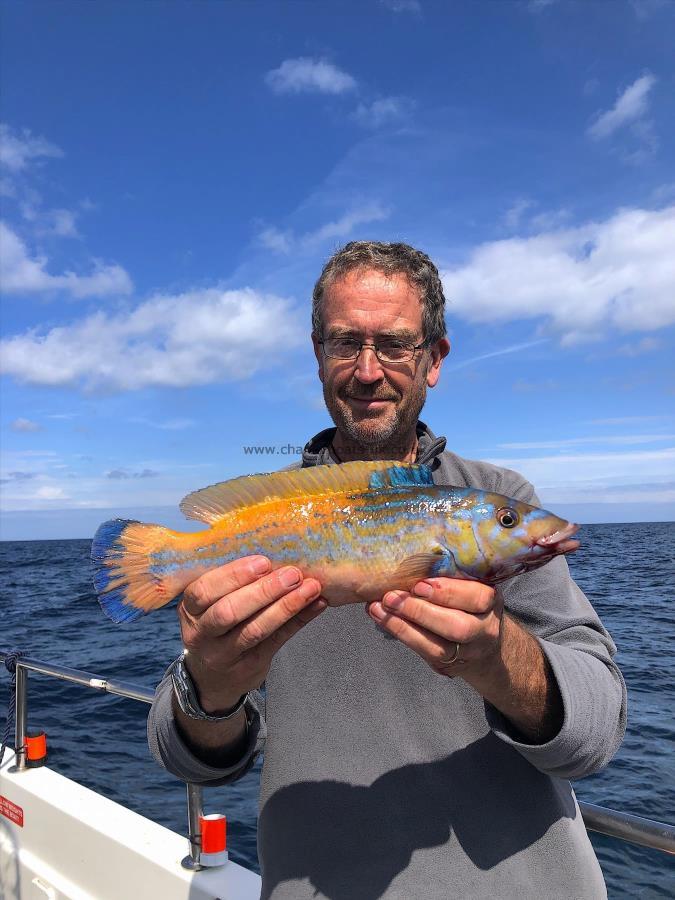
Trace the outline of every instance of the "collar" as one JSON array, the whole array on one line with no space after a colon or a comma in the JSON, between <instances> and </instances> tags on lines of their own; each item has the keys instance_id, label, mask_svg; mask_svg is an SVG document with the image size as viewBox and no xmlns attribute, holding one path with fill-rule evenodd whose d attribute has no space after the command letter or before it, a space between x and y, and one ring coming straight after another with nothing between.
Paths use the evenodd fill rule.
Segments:
<instances>
[{"instance_id":1,"label":"collar","mask_svg":"<svg viewBox=\"0 0 675 900\"><path fill-rule=\"evenodd\" d=\"M335 435L337 429L334 427L323 430L308 441L303 450L302 457L302 467L333 464L337 462L330 452L330 446ZM436 437L424 422L418 420L416 430L418 441L416 463L429 465L433 468L437 468L440 462L437 458L445 449L446 443L446 437Z\"/></svg>"}]
</instances>

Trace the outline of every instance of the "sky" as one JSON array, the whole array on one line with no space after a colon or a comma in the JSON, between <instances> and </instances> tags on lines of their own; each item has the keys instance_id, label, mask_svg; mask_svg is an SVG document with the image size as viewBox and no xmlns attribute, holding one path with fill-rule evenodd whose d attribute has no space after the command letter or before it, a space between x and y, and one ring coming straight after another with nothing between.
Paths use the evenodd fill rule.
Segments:
<instances>
[{"instance_id":1,"label":"sky","mask_svg":"<svg viewBox=\"0 0 675 900\"><path fill-rule=\"evenodd\" d=\"M519 470L533 482L544 506L583 523L675 520L675 114L674 0L441 0L360 0L356 2L69 2L3 2L0 58L0 275L1 281L0 538L89 538L103 519L119 515L191 530L177 508L183 495L244 473L271 471L294 461L310 436L329 425L309 339L311 288L328 256L350 239L405 241L429 253L443 274L451 352L422 417L455 453Z\"/></svg>"}]
</instances>

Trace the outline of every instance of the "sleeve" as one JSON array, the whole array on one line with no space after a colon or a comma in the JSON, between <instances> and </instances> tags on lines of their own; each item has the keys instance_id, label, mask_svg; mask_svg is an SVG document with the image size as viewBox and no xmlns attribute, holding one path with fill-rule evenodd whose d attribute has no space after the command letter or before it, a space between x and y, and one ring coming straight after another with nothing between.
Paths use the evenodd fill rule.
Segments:
<instances>
[{"instance_id":1,"label":"sleeve","mask_svg":"<svg viewBox=\"0 0 675 900\"><path fill-rule=\"evenodd\" d=\"M236 781L248 772L263 749L266 737L265 701L261 691L251 692L245 706L249 722L247 747L240 761L228 768L217 768L203 762L190 751L179 735L172 709L173 686L168 670L156 689L147 724L148 743L151 753L158 763L173 775L183 781L210 786L220 786Z\"/></svg>"},{"instance_id":2,"label":"sleeve","mask_svg":"<svg viewBox=\"0 0 675 900\"><path fill-rule=\"evenodd\" d=\"M622 742L626 726L627 704L626 687L620 671L613 659L617 648L585 595L571 578L566 560L558 556L543 567L514 578L503 586L505 609L538 640L546 656L558 686L562 700L564 716L560 731L547 743L536 745L521 742L517 731L501 713L486 702L487 721L495 735L511 746L543 773L566 779L578 779L599 771L610 761ZM535 505L539 503L533 488L521 479L518 495L512 490L510 494Z\"/></svg>"}]
</instances>

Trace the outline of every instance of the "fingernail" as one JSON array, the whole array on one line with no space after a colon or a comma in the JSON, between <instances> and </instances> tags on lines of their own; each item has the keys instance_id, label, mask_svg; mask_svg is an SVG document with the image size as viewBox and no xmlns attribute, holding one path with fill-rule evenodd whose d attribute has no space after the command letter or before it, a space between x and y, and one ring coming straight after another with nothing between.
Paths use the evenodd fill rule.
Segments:
<instances>
[{"instance_id":1,"label":"fingernail","mask_svg":"<svg viewBox=\"0 0 675 900\"><path fill-rule=\"evenodd\" d=\"M386 614L379 603L372 603L368 609L369 615L377 620L382 620Z\"/></svg>"},{"instance_id":2,"label":"fingernail","mask_svg":"<svg viewBox=\"0 0 675 900\"><path fill-rule=\"evenodd\" d=\"M301 576L299 570L292 568L287 569L282 569L279 574L279 578L283 586L289 588L293 587L299 584L301 580Z\"/></svg>"},{"instance_id":3,"label":"fingernail","mask_svg":"<svg viewBox=\"0 0 675 900\"><path fill-rule=\"evenodd\" d=\"M265 574L270 568L270 563L268 559L262 556L258 556L251 559L251 567L254 574L259 575Z\"/></svg>"},{"instance_id":4,"label":"fingernail","mask_svg":"<svg viewBox=\"0 0 675 900\"><path fill-rule=\"evenodd\" d=\"M303 582L299 590L300 595L306 599L312 597L316 598L320 594L321 588L319 583L311 579Z\"/></svg>"},{"instance_id":5,"label":"fingernail","mask_svg":"<svg viewBox=\"0 0 675 900\"><path fill-rule=\"evenodd\" d=\"M321 611L327 607L327 602L322 599L318 599L312 604L311 608L317 611Z\"/></svg>"},{"instance_id":6,"label":"fingernail","mask_svg":"<svg viewBox=\"0 0 675 900\"><path fill-rule=\"evenodd\" d=\"M405 599L405 594L397 592L389 592L383 599L385 606L394 609L399 609L402 605Z\"/></svg>"},{"instance_id":7,"label":"fingernail","mask_svg":"<svg viewBox=\"0 0 675 900\"><path fill-rule=\"evenodd\" d=\"M433 594L433 588L428 583L422 582L415 586L414 590L414 594L422 598L430 598Z\"/></svg>"}]
</instances>

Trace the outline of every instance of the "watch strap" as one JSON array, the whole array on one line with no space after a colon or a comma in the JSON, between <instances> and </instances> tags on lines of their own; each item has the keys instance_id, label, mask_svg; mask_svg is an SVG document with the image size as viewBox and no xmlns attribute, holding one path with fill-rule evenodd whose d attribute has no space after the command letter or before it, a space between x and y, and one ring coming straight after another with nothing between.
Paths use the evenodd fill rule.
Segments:
<instances>
[{"instance_id":1,"label":"watch strap","mask_svg":"<svg viewBox=\"0 0 675 900\"><path fill-rule=\"evenodd\" d=\"M174 693L181 711L188 717L199 721L221 722L229 720L235 716L244 706L249 697L248 693L244 694L233 707L214 715L206 713L201 707L195 685L185 665L183 653L171 666L170 670Z\"/></svg>"}]
</instances>

